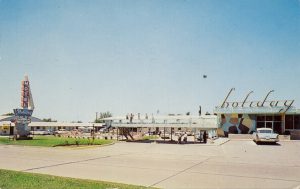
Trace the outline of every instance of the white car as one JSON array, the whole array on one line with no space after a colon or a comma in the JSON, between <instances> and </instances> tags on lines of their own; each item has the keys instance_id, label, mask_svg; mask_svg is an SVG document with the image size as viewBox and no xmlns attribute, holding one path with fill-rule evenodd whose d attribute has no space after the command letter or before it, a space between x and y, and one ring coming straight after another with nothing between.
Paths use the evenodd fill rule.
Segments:
<instances>
[{"instance_id":1,"label":"white car","mask_svg":"<svg viewBox=\"0 0 300 189\"><path fill-rule=\"evenodd\" d=\"M30 134L35 135L50 135L50 131L30 131Z\"/></svg>"},{"instance_id":2,"label":"white car","mask_svg":"<svg viewBox=\"0 0 300 189\"><path fill-rule=\"evenodd\" d=\"M106 128L102 128L98 131L101 133L108 133L110 131Z\"/></svg>"},{"instance_id":3,"label":"white car","mask_svg":"<svg viewBox=\"0 0 300 189\"><path fill-rule=\"evenodd\" d=\"M253 133L253 139L256 143L265 142L275 143L279 141L279 136L276 132L275 134L271 128L258 128L256 132Z\"/></svg>"},{"instance_id":4,"label":"white car","mask_svg":"<svg viewBox=\"0 0 300 189\"><path fill-rule=\"evenodd\" d=\"M55 131L54 130L54 134L64 134L68 133L68 131L64 129L60 129Z\"/></svg>"},{"instance_id":5,"label":"white car","mask_svg":"<svg viewBox=\"0 0 300 189\"><path fill-rule=\"evenodd\" d=\"M164 134L163 130L160 134L160 137L163 139L170 139L170 134L166 132Z\"/></svg>"}]
</instances>

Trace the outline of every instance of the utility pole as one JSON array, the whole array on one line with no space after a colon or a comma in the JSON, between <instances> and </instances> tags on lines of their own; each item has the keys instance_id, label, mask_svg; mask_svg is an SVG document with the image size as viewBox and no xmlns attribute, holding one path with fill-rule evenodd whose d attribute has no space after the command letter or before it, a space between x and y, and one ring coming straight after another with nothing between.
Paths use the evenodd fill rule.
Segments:
<instances>
[{"instance_id":1,"label":"utility pole","mask_svg":"<svg viewBox=\"0 0 300 189\"><path fill-rule=\"evenodd\" d=\"M95 125L93 123L93 131L91 132L93 141L94 143L95 137Z\"/></svg>"},{"instance_id":2,"label":"utility pole","mask_svg":"<svg viewBox=\"0 0 300 189\"><path fill-rule=\"evenodd\" d=\"M96 112L96 117L95 122L97 122L98 116L98 112Z\"/></svg>"}]
</instances>

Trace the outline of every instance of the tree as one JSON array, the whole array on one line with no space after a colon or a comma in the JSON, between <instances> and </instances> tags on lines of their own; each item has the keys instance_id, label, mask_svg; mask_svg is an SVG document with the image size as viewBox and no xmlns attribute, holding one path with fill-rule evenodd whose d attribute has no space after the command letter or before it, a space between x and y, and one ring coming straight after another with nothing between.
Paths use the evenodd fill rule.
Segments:
<instances>
[{"instance_id":1,"label":"tree","mask_svg":"<svg viewBox=\"0 0 300 189\"><path fill-rule=\"evenodd\" d=\"M112 112L111 114L108 110L107 112L100 112L100 114L98 118L96 120L95 118L95 123L103 123L105 122L101 119L105 118L112 117Z\"/></svg>"},{"instance_id":2,"label":"tree","mask_svg":"<svg viewBox=\"0 0 300 189\"><path fill-rule=\"evenodd\" d=\"M70 123L83 123L83 122L79 120L80 121L73 121Z\"/></svg>"},{"instance_id":3,"label":"tree","mask_svg":"<svg viewBox=\"0 0 300 189\"><path fill-rule=\"evenodd\" d=\"M57 122L57 120L53 120L50 118L43 118L42 121L45 122Z\"/></svg>"}]
</instances>

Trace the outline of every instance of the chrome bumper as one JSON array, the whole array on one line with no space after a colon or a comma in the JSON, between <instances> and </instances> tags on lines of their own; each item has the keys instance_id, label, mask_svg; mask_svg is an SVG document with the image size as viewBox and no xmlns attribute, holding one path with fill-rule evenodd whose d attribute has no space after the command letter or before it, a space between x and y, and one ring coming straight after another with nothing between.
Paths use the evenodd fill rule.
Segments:
<instances>
[{"instance_id":1,"label":"chrome bumper","mask_svg":"<svg viewBox=\"0 0 300 189\"><path fill-rule=\"evenodd\" d=\"M280 140L276 138L277 139L271 138L269 139L261 138L256 140L259 142L277 142Z\"/></svg>"}]
</instances>

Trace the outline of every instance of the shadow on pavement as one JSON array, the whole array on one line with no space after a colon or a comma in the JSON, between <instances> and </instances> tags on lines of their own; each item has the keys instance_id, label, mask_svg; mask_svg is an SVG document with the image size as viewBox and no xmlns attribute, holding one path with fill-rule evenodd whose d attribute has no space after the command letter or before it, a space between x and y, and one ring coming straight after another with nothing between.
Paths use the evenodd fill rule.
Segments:
<instances>
[{"instance_id":1,"label":"shadow on pavement","mask_svg":"<svg viewBox=\"0 0 300 189\"><path fill-rule=\"evenodd\" d=\"M255 143L258 145L267 145L276 146L280 146L282 145L278 143L264 142Z\"/></svg>"},{"instance_id":2,"label":"shadow on pavement","mask_svg":"<svg viewBox=\"0 0 300 189\"><path fill-rule=\"evenodd\" d=\"M162 140L133 140L135 141L129 140L120 140L123 141L129 142L140 143L151 143L166 144L176 144L181 145L190 144L207 144L202 142L197 141L193 142L195 141L182 142L179 144L178 141L174 140L164 140L166 141Z\"/></svg>"}]
</instances>

